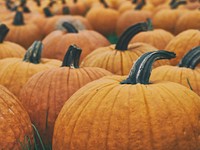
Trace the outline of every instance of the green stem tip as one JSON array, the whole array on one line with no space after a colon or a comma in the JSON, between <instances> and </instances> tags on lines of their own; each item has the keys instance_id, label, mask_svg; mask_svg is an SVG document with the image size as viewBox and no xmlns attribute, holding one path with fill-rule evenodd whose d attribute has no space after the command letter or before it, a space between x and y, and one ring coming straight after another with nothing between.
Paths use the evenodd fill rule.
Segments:
<instances>
[{"instance_id":1,"label":"green stem tip","mask_svg":"<svg viewBox=\"0 0 200 150\"><path fill-rule=\"evenodd\" d=\"M157 50L159 51L148 52L142 55L134 64L129 74L127 79L121 82L121 84L139 84L137 83L144 84L149 84L149 80L152 68L153 63L157 60L166 59L171 59L176 57L175 53L166 51L164 50Z\"/></svg>"},{"instance_id":2,"label":"green stem tip","mask_svg":"<svg viewBox=\"0 0 200 150\"><path fill-rule=\"evenodd\" d=\"M9 31L9 29L5 24L1 24L0 27L0 43L3 43L4 40Z\"/></svg>"},{"instance_id":3,"label":"green stem tip","mask_svg":"<svg viewBox=\"0 0 200 150\"><path fill-rule=\"evenodd\" d=\"M82 50L83 49L81 49L75 45L70 45L67 52L64 57L63 62L61 67L66 67L75 68L79 68L79 63Z\"/></svg>"},{"instance_id":4,"label":"green stem tip","mask_svg":"<svg viewBox=\"0 0 200 150\"><path fill-rule=\"evenodd\" d=\"M24 20L23 13L19 11L17 11L14 17L13 25L20 26L20 25L24 25Z\"/></svg>"}]
</instances>

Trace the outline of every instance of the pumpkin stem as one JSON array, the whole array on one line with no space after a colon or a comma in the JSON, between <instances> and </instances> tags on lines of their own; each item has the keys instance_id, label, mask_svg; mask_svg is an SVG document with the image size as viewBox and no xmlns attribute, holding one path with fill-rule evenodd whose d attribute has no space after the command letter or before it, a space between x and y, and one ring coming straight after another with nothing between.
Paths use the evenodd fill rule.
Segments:
<instances>
[{"instance_id":1,"label":"pumpkin stem","mask_svg":"<svg viewBox=\"0 0 200 150\"><path fill-rule=\"evenodd\" d=\"M74 3L77 3L77 0L74 0Z\"/></svg>"},{"instance_id":2,"label":"pumpkin stem","mask_svg":"<svg viewBox=\"0 0 200 150\"><path fill-rule=\"evenodd\" d=\"M62 10L63 14L65 15L69 15L70 13L69 7L68 6L64 6Z\"/></svg>"},{"instance_id":3,"label":"pumpkin stem","mask_svg":"<svg viewBox=\"0 0 200 150\"><path fill-rule=\"evenodd\" d=\"M4 40L9 31L9 29L5 24L1 24L0 27L0 43L3 43Z\"/></svg>"},{"instance_id":4,"label":"pumpkin stem","mask_svg":"<svg viewBox=\"0 0 200 150\"><path fill-rule=\"evenodd\" d=\"M171 7L175 2L176 4L176 0L171 0L169 4Z\"/></svg>"},{"instance_id":5,"label":"pumpkin stem","mask_svg":"<svg viewBox=\"0 0 200 150\"><path fill-rule=\"evenodd\" d=\"M146 4L145 0L142 0L135 8L135 10L141 10L144 5Z\"/></svg>"},{"instance_id":6,"label":"pumpkin stem","mask_svg":"<svg viewBox=\"0 0 200 150\"><path fill-rule=\"evenodd\" d=\"M20 5L18 5L22 7L26 5L27 1L25 0L20 0Z\"/></svg>"},{"instance_id":7,"label":"pumpkin stem","mask_svg":"<svg viewBox=\"0 0 200 150\"><path fill-rule=\"evenodd\" d=\"M100 0L100 2L105 6L103 7L108 8L109 7L107 3L106 4L105 0Z\"/></svg>"},{"instance_id":8,"label":"pumpkin stem","mask_svg":"<svg viewBox=\"0 0 200 150\"><path fill-rule=\"evenodd\" d=\"M128 45L132 38L139 33L143 31L147 31L148 29L148 23L146 22L142 22L144 23L138 23L130 27L126 30L122 34L119 38L116 44L115 49L118 50L124 51L128 49Z\"/></svg>"},{"instance_id":9,"label":"pumpkin stem","mask_svg":"<svg viewBox=\"0 0 200 150\"><path fill-rule=\"evenodd\" d=\"M65 0L61 0L62 4L66 4L66 1Z\"/></svg>"},{"instance_id":10,"label":"pumpkin stem","mask_svg":"<svg viewBox=\"0 0 200 150\"><path fill-rule=\"evenodd\" d=\"M20 26L20 25L24 25L24 20L23 13L19 11L17 11L14 18L13 25Z\"/></svg>"},{"instance_id":11,"label":"pumpkin stem","mask_svg":"<svg viewBox=\"0 0 200 150\"><path fill-rule=\"evenodd\" d=\"M30 13L31 12L29 8L27 6L23 6L23 12L28 13Z\"/></svg>"},{"instance_id":12,"label":"pumpkin stem","mask_svg":"<svg viewBox=\"0 0 200 150\"><path fill-rule=\"evenodd\" d=\"M176 9L178 6L187 4L188 3L184 0L179 0L181 1L177 1L173 3L170 5L171 9Z\"/></svg>"},{"instance_id":13,"label":"pumpkin stem","mask_svg":"<svg viewBox=\"0 0 200 150\"><path fill-rule=\"evenodd\" d=\"M57 1L51 0L48 5L50 7L52 7L56 2Z\"/></svg>"},{"instance_id":14,"label":"pumpkin stem","mask_svg":"<svg viewBox=\"0 0 200 150\"><path fill-rule=\"evenodd\" d=\"M138 84L136 83L145 84L149 84L149 80L152 68L153 63L157 60L165 59L169 59L174 58L176 57L175 53L166 51L164 50L157 50L159 51L148 52L144 54L134 63L133 67L132 67L127 79L121 82L121 84Z\"/></svg>"},{"instance_id":15,"label":"pumpkin stem","mask_svg":"<svg viewBox=\"0 0 200 150\"><path fill-rule=\"evenodd\" d=\"M136 4L137 2L137 0L132 0L132 4Z\"/></svg>"},{"instance_id":16,"label":"pumpkin stem","mask_svg":"<svg viewBox=\"0 0 200 150\"><path fill-rule=\"evenodd\" d=\"M61 67L67 67L65 66L72 68L79 68L79 63L82 50L83 49L81 49L75 45L70 45L66 54L65 54L63 62Z\"/></svg>"},{"instance_id":17,"label":"pumpkin stem","mask_svg":"<svg viewBox=\"0 0 200 150\"><path fill-rule=\"evenodd\" d=\"M43 10L44 13L46 17L52 17L53 15L50 10L49 7L45 7Z\"/></svg>"},{"instance_id":18,"label":"pumpkin stem","mask_svg":"<svg viewBox=\"0 0 200 150\"><path fill-rule=\"evenodd\" d=\"M153 29L152 19L148 18L147 19L148 31L152 31L154 28Z\"/></svg>"},{"instance_id":19,"label":"pumpkin stem","mask_svg":"<svg viewBox=\"0 0 200 150\"><path fill-rule=\"evenodd\" d=\"M184 67L192 69L196 69L195 68L200 62L200 46L196 47L192 49L187 53L185 55L179 63L178 66L180 67Z\"/></svg>"},{"instance_id":20,"label":"pumpkin stem","mask_svg":"<svg viewBox=\"0 0 200 150\"><path fill-rule=\"evenodd\" d=\"M23 57L23 61L32 63L37 64L39 64L41 59L41 54L43 47L43 45L41 41L35 41L28 49L25 54L24 59Z\"/></svg>"},{"instance_id":21,"label":"pumpkin stem","mask_svg":"<svg viewBox=\"0 0 200 150\"><path fill-rule=\"evenodd\" d=\"M35 2L36 2L38 7L42 6L41 5L41 4L40 0L35 0Z\"/></svg>"},{"instance_id":22,"label":"pumpkin stem","mask_svg":"<svg viewBox=\"0 0 200 150\"><path fill-rule=\"evenodd\" d=\"M71 24L67 22L65 22L61 25L67 30L68 33L78 33L78 30Z\"/></svg>"}]
</instances>

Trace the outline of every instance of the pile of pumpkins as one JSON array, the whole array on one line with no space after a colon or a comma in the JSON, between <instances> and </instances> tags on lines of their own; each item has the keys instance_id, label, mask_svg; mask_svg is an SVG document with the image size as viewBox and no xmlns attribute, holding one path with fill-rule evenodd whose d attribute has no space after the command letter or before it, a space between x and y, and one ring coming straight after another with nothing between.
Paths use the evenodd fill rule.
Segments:
<instances>
[{"instance_id":1,"label":"pile of pumpkins","mask_svg":"<svg viewBox=\"0 0 200 150\"><path fill-rule=\"evenodd\" d=\"M0 137L0 149L34 150L38 149L45 150L104 150L108 149L119 150L199 150L200 146L200 13L200 0L194 0L0 0Z\"/></svg>"}]
</instances>

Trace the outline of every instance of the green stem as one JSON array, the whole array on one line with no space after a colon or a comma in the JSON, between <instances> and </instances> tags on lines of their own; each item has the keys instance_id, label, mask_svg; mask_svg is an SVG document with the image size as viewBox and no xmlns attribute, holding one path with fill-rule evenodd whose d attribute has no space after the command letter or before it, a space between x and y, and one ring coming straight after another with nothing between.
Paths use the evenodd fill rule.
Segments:
<instances>
[{"instance_id":1,"label":"green stem","mask_svg":"<svg viewBox=\"0 0 200 150\"><path fill-rule=\"evenodd\" d=\"M171 0L170 4L169 2L170 8L175 2L176 4L176 0Z\"/></svg>"},{"instance_id":2,"label":"green stem","mask_svg":"<svg viewBox=\"0 0 200 150\"><path fill-rule=\"evenodd\" d=\"M9 29L5 24L1 24L0 27L0 43L3 43L4 40L9 31Z\"/></svg>"},{"instance_id":3,"label":"green stem","mask_svg":"<svg viewBox=\"0 0 200 150\"><path fill-rule=\"evenodd\" d=\"M27 1L25 0L20 0L20 6L22 7L26 5Z\"/></svg>"},{"instance_id":4,"label":"green stem","mask_svg":"<svg viewBox=\"0 0 200 150\"><path fill-rule=\"evenodd\" d=\"M65 22L61 25L69 32L67 33L78 33L78 30L71 24L67 22Z\"/></svg>"},{"instance_id":5,"label":"green stem","mask_svg":"<svg viewBox=\"0 0 200 150\"><path fill-rule=\"evenodd\" d=\"M35 0L35 2L36 2L38 7L42 6L41 5L41 4L40 0Z\"/></svg>"},{"instance_id":6,"label":"green stem","mask_svg":"<svg viewBox=\"0 0 200 150\"><path fill-rule=\"evenodd\" d=\"M103 7L108 8L109 7L107 3L106 4L105 0L100 0L100 2L105 6Z\"/></svg>"},{"instance_id":7,"label":"green stem","mask_svg":"<svg viewBox=\"0 0 200 150\"><path fill-rule=\"evenodd\" d=\"M17 11L14 18L13 25L20 26L20 25L24 25L24 20L23 13L19 11Z\"/></svg>"},{"instance_id":8,"label":"green stem","mask_svg":"<svg viewBox=\"0 0 200 150\"><path fill-rule=\"evenodd\" d=\"M70 10L68 6L64 6L62 11L63 11L64 16L65 15L69 15L70 14Z\"/></svg>"},{"instance_id":9,"label":"green stem","mask_svg":"<svg viewBox=\"0 0 200 150\"><path fill-rule=\"evenodd\" d=\"M196 69L195 68L200 62L200 46L198 46L192 49L187 53L186 54L179 63L178 66L180 67L184 67L192 69Z\"/></svg>"},{"instance_id":10,"label":"green stem","mask_svg":"<svg viewBox=\"0 0 200 150\"><path fill-rule=\"evenodd\" d=\"M31 12L29 8L27 6L23 6L23 12L28 13L30 13Z\"/></svg>"},{"instance_id":11,"label":"green stem","mask_svg":"<svg viewBox=\"0 0 200 150\"><path fill-rule=\"evenodd\" d=\"M43 45L41 41L35 41L28 49L25 54L24 59L23 57L23 61L32 63L37 64L39 64L41 59L41 55L43 47Z\"/></svg>"},{"instance_id":12,"label":"green stem","mask_svg":"<svg viewBox=\"0 0 200 150\"><path fill-rule=\"evenodd\" d=\"M187 3L188 2L184 0L180 0L180 1L175 2L170 5L171 9L175 9L179 6L182 5L186 5Z\"/></svg>"},{"instance_id":13,"label":"green stem","mask_svg":"<svg viewBox=\"0 0 200 150\"><path fill-rule=\"evenodd\" d=\"M63 62L61 67L66 67L75 68L79 68L79 63L82 50L75 45L70 45L66 54L65 55Z\"/></svg>"},{"instance_id":14,"label":"green stem","mask_svg":"<svg viewBox=\"0 0 200 150\"><path fill-rule=\"evenodd\" d=\"M146 4L145 0L142 0L135 8L135 10L141 10L144 5Z\"/></svg>"},{"instance_id":15,"label":"green stem","mask_svg":"<svg viewBox=\"0 0 200 150\"><path fill-rule=\"evenodd\" d=\"M137 0L132 0L132 4L136 4L137 2Z\"/></svg>"},{"instance_id":16,"label":"green stem","mask_svg":"<svg viewBox=\"0 0 200 150\"><path fill-rule=\"evenodd\" d=\"M54 16L53 15L50 10L49 7L45 7L43 10L44 13L47 18L50 17Z\"/></svg>"},{"instance_id":17,"label":"green stem","mask_svg":"<svg viewBox=\"0 0 200 150\"><path fill-rule=\"evenodd\" d=\"M141 32L149 30L148 29L148 23L146 22L142 22L144 23L138 23L130 27L126 30L122 34L119 38L115 47L116 50L124 51L128 49L128 45L132 38L136 35Z\"/></svg>"},{"instance_id":18,"label":"green stem","mask_svg":"<svg viewBox=\"0 0 200 150\"><path fill-rule=\"evenodd\" d=\"M148 31L150 31L154 30L152 22L152 19L148 18L147 19Z\"/></svg>"},{"instance_id":19,"label":"green stem","mask_svg":"<svg viewBox=\"0 0 200 150\"><path fill-rule=\"evenodd\" d=\"M136 83L145 84L150 84L149 81L150 76L152 68L153 63L157 60L166 59L176 58L175 57L175 53L166 51L164 50L157 50L159 51L148 52L142 55L134 64L129 74L127 79L121 82L121 84L138 84Z\"/></svg>"}]
</instances>

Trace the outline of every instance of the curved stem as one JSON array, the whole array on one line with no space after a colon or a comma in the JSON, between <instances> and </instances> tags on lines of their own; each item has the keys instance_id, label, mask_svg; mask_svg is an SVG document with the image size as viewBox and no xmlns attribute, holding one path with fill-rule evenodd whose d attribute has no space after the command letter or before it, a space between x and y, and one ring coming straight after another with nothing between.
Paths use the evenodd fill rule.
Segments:
<instances>
[{"instance_id":1,"label":"curved stem","mask_svg":"<svg viewBox=\"0 0 200 150\"><path fill-rule=\"evenodd\" d=\"M130 27L124 32L122 34L119 38L115 47L116 50L119 50L124 51L128 49L128 45L132 38L139 33L143 31L147 31L148 29L148 23L144 22L142 23L138 23Z\"/></svg>"},{"instance_id":2,"label":"curved stem","mask_svg":"<svg viewBox=\"0 0 200 150\"><path fill-rule=\"evenodd\" d=\"M103 7L108 8L109 7L107 3L106 4L105 0L100 0L100 2L105 6Z\"/></svg>"},{"instance_id":3,"label":"curved stem","mask_svg":"<svg viewBox=\"0 0 200 150\"><path fill-rule=\"evenodd\" d=\"M23 57L23 61L32 63L37 64L39 64L41 59L41 55L43 47L43 45L41 41L35 41L28 49L25 54L24 59Z\"/></svg>"},{"instance_id":4,"label":"curved stem","mask_svg":"<svg viewBox=\"0 0 200 150\"><path fill-rule=\"evenodd\" d=\"M24 20L23 13L19 11L17 11L14 18L13 25L20 26L20 25L24 25Z\"/></svg>"},{"instance_id":5,"label":"curved stem","mask_svg":"<svg viewBox=\"0 0 200 150\"><path fill-rule=\"evenodd\" d=\"M78 30L71 24L67 22L65 22L61 25L69 32L67 33L78 33Z\"/></svg>"},{"instance_id":6,"label":"curved stem","mask_svg":"<svg viewBox=\"0 0 200 150\"><path fill-rule=\"evenodd\" d=\"M64 6L62 10L63 14L65 15L69 15L70 14L70 10L68 6Z\"/></svg>"},{"instance_id":7,"label":"curved stem","mask_svg":"<svg viewBox=\"0 0 200 150\"><path fill-rule=\"evenodd\" d=\"M157 50L159 51L149 52L148 52L142 55L134 64L129 74L127 79L121 82L121 84L138 84L136 83L145 84L149 84L149 80L152 68L153 63L157 60L166 59L176 58L175 57L175 53L166 51L164 50Z\"/></svg>"},{"instance_id":8,"label":"curved stem","mask_svg":"<svg viewBox=\"0 0 200 150\"><path fill-rule=\"evenodd\" d=\"M75 68L79 68L79 63L82 50L75 45L70 45L66 54L65 55L63 62L61 67L66 67Z\"/></svg>"},{"instance_id":9,"label":"curved stem","mask_svg":"<svg viewBox=\"0 0 200 150\"><path fill-rule=\"evenodd\" d=\"M154 28L153 29L152 19L148 18L147 17L147 21L148 31L152 31Z\"/></svg>"},{"instance_id":10,"label":"curved stem","mask_svg":"<svg viewBox=\"0 0 200 150\"><path fill-rule=\"evenodd\" d=\"M53 15L50 10L49 7L45 7L43 10L44 13L46 17L52 17Z\"/></svg>"},{"instance_id":11,"label":"curved stem","mask_svg":"<svg viewBox=\"0 0 200 150\"><path fill-rule=\"evenodd\" d=\"M183 0L182 0L175 2L170 6L172 10L173 9L176 9L178 6L187 4L187 1Z\"/></svg>"},{"instance_id":12,"label":"curved stem","mask_svg":"<svg viewBox=\"0 0 200 150\"><path fill-rule=\"evenodd\" d=\"M135 10L141 10L144 5L146 4L145 0L142 0L135 8Z\"/></svg>"},{"instance_id":13,"label":"curved stem","mask_svg":"<svg viewBox=\"0 0 200 150\"><path fill-rule=\"evenodd\" d=\"M3 43L4 40L9 31L9 29L5 24L1 24L0 27L0 43Z\"/></svg>"},{"instance_id":14,"label":"curved stem","mask_svg":"<svg viewBox=\"0 0 200 150\"><path fill-rule=\"evenodd\" d=\"M200 62L200 46L196 47L192 49L187 53L186 54L179 63L178 66L180 67L184 67L192 69L196 69L195 68Z\"/></svg>"}]
</instances>

